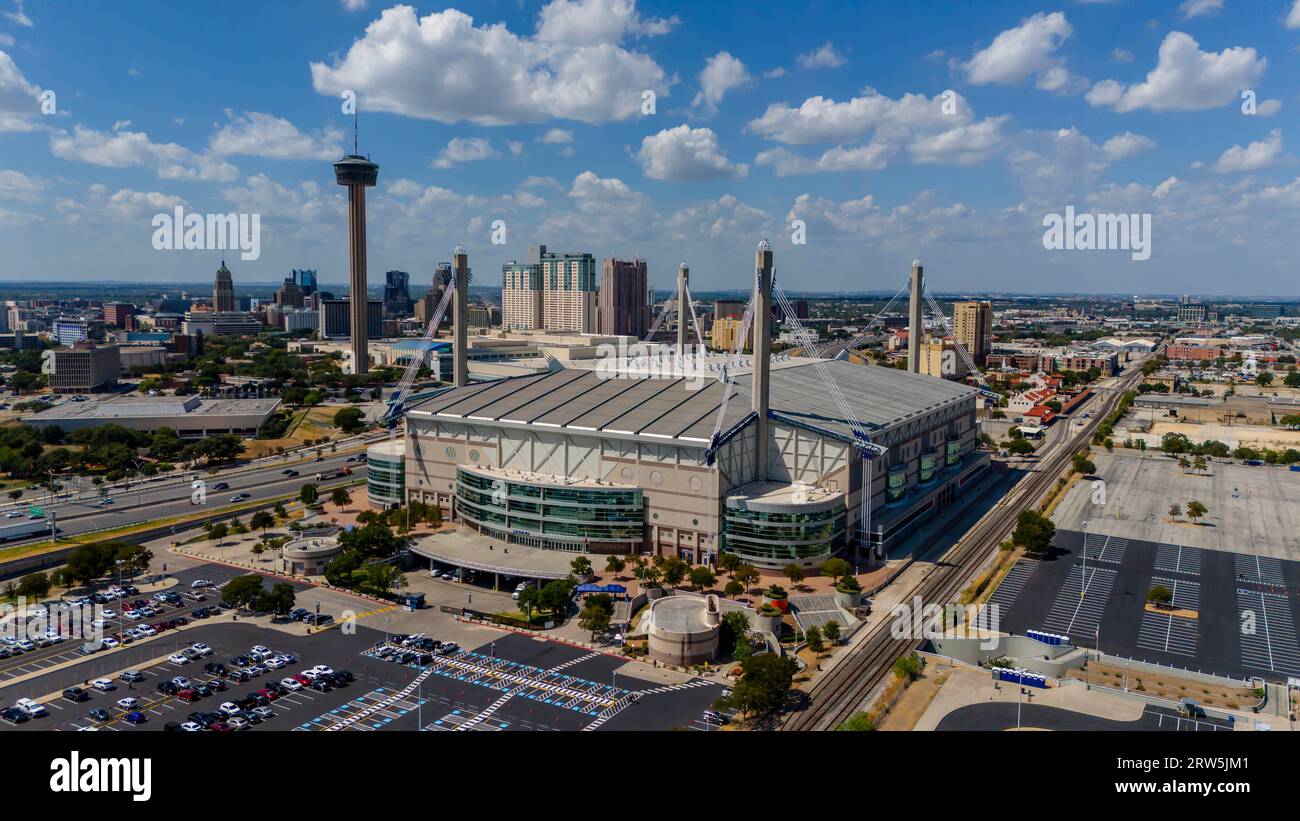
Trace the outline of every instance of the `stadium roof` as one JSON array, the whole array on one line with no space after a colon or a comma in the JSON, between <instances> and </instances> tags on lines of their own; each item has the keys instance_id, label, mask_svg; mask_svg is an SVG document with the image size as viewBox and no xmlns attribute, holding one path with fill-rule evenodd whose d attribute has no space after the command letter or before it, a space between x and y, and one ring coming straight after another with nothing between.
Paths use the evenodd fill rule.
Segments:
<instances>
[{"instance_id":1,"label":"stadium roof","mask_svg":"<svg viewBox=\"0 0 1300 821\"><path fill-rule=\"evenodd\" d=\"M715 427L725 387L718 379L627 375L621 376L581 369L566 369L539 375L511 378L444 391L410 409L414 415L560 429L588 434L600 432L707 444ZM967 385L890 368L822 360L822 365L869 433L974 397L978 391ZM811 358L807 363L772 369L770 410L795 422L811 426L851 441L852 429L827 390ZM744 374L736 378L735 389L720 426L725 432L750 413L751 378Z\"/></svg>"}]
</instances>

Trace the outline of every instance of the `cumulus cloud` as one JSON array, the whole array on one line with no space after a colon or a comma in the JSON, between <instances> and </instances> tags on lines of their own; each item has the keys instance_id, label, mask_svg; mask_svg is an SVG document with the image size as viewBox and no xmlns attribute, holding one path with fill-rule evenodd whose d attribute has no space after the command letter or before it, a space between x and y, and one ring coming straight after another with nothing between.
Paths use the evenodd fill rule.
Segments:
<instances>
[{"instance_id":1,"label":"cumulus cloud","mask_svg":"<svg viewBox=\"0 0 1300 821\"><path fill-rule=\"evenodd\" d=\"M725 51L721 51L709 59L699 76L700 89L692 103L692 108L697 109L707 115L714 114L726 93L732 89L741 88L751 83L752 78L744 63Z\"/></svg>"},{"instance_id":2,"label":"cumulus cloud","mask_svg":"<svg viewBox=\"0 0 1300 821\"><path fill-rule=\"evenodd\" d=\"M797 109L782 103L770 105L763 115L747 123L746 131L789 145L840 143L815 159L804 157L783 148L764 150L755 157L755 164L772 167L777 176L836 171L864 171L884 169L894 157L905 153L913 162L967 165L981 161L995 152L1003 138L1004 116L976 122L967 100L954 92L950 97L943 94L930 98L920 94L906 94L895 100L869 88L858 97L842 102L818 96L805 100ZM845 145L863 139L859 145Z\"/></svg>"},{"instance_id":3,"label":"cumulus cloud","mask_svg":"<svg viewBox=\"0 0 1300 821\"><path fill-rule=\"evenodd\" d=\"M1147 75L1145 81L1128 86L1113 80L1104 80L1093 86L1085 98L1093 105L1107 107L1123 112L1146 108L1156 112L1201 110L1221 106L1237 100L1241 89L1254 87L1262 76L1267 64L1267 58L1258 57L1253 47L1229 47L1218 53L1202 51L1196 40L1186 33L1174 31L1166 36L1159 49L1157 65Z\"/></svg>"},{"instance_id":4,"label":"cumulus cloud","mask_svg":"<svg viewBox=\"0 0 1300 821\"><path fill-rule=\"evenodd\" d=\"M693 128L684 124L644 138L637 157L646 176L653 179L676 181L691 181L746 176L748 165L731 163L722 149L714 132L707 128Z\"/></svg>"},{"instance_id":5,"label":"cumulus cloud","mask_svg":"<svg viewBox=\"0 0 1300 821\"><path fill-rule=\"evenodd\" d=\"M1250 142L1247 146L1235 145L1224 151L1214 166L1214 171L1222 173L1258 171L1273 166L1281 156L1283 149L1282 135L1280 129L1274 129L1265 140Z\"/></svg>"},{"instance_id":6,"label":"cumulus cloud","mask_svg":"<svg viewBox=\"0 0 1300 821\"><path fill-rule=\"evenodd\" d=\"M585 3L557 0L542 9L540 30L532 37L516 35L500 23L476 25L472 17L453 8L418 18L413 7L401 5L386 9L340 59L310 64L314 87L319 93L334 96L353 89L367 109L444 122L467 121L483 125L501 125L565 118L591 123L627 120L640 114L643 89L666 96L670 85L663 69L648 55L620 47L617 39L631 33L654 34L670 24L666 21L646 21L618 15L634 4L620 0L591 0ZM595 11L595 19L583 21L583 11Z\"/></svg>"},{"instance_id":7,"label":"cumulus cloud","mask_svg":"<svg viewBox=\"0 0 1300 821\"><path fill-rule=\"evenodd\" d=\"M676 211L664 221L664 229L669 242L688 242L695 240L753 236L772 230L774 226L772 215L765 211L745 204L732 194L726 194L715 200L689 205Z\"/></svg>"},{"instance_id":8,"label":"cumulus cloud","mask_svg":"<svg viewBox=\"0 0 1300 821\"><path fill-rule=\"evenodd\" d=\"M1058 52L1063 43L1071 36L1072 29L1063 12L1038 13L1022 21L1020 25L999 33L988 47L975 53L970 60L962 65L968 81L976 85L995 84L1007 85L1021 83L1034 75L1037 88L1057 93L1076 93L1086 87L1086 83L1069 72Z\"/></svg>"},{"instance_id":9,"label":"cumulus cloud","mask_svg":"<svg viewBox=\"0 0 1300 821\"><path fill-rule=\"evenodd\" d=\"M573 142L574 136L573 131L559 128L552 128L539 137L537 141L544 144L568 144Z\"/></svg>"},{"instance_id":10,"label":"cumulus cloud","mask_svg":"<svg viewBox=\"0 0 1300 821\"><path fill-rule=\"evenodd\" d=\"M797 58L797 65L803 69L836 68L846 64L847 59L837 52L832 44L828 41L819 48L809 53L801 55Z\"/></svg>"},{"instance_id":11,"label":"cumulus cloud","mask_svg":"<svg viewBox=\"0 0 1300 821\"><path fill-rule=\"evenodd\" d=\"M1121 161L1129 159L1155 147L1155 142L1144 136L1129 132L1125 132L1108 140L1103 144L1102 149L1106 156L1115 161Z\"/></svg>"},{"instance_id":12,"label":"cumulus cloud","mask_svg":"<svg viewBox=\"0 0 1300 821\"><path fill-rule=\"evenodd\" d=\"M637 11L635 0L555 0L542 9L536 39L547 42L572 45L594 45L618 42L626 36L655 36L665 34L681 23L676 16L669 18L642 18Z\"/></svg>"},{"instance_id":13,"label":"cumulus cloud","mask_svg":"<svg viewBox=\"0 0 1300 821\"><path fill-rule=\"evenodd\" d=\"M208 181L230 181L238 178L238 169L219 156L207 152L199 154L174 143L156 143L151 141L146 133L129 131L125 123L117 123L119 127L110 133L76 125L72 134L61 130L50 135L51 152L61 159L112 168L145 167L152 168L159 178Z\"/></svg>"},{"instance_id":14,"label":"cumulus cloud","mask_svg":"<svg viewBox=\"0 0 1300 821\"><path fill-rule=\"evenodd\" d=\"M109 195L107 187L97 183L89 186L85 195L77 199L61 198L55 202L55 210L60 216L61 221L73 225L101 223L106 221L139 223L144 231L153 215L173 211L176 206L183 206L188 204L184 198L159 192L147 192L124 188ZM141 235L147 237L147 232Z\"/></svg>"},{"instance_id":15,"label":"cumulus cloud","mask_svg":"<svg viewBox=\"0 0 1300 821\"><path fill-rule=\"evenodd\" d=\"M8 53L0 51L0 131L32 131L37 127L35 121L40 115L40 89L28 81Z\"/></svg>"},{"instance_id":16,"label":"cumulus cloud","mask_svg":"<svg viewBox=\"0 0 1300 821\"><path fill-rule=\"evenodd\" d=\"M1295 29L1300 28L1300 0L1295 0L1286 18L1285 24L1288 29Z\"/></svg>"},{"instance_id":17,"label":"cumulus cloud","mask_svg":"<svg viewBox=\"0 0 1300 821\"><path fill-rule=\"evenodd\" d=\"M499 154L491 145L486 138L452 138L432 164L434 168L445 169L450 168L456 164L498 158Z\"/></svg>"},{"instance_id":18,"label":"cumulus cloud","mask_svg":"<svg viewBox=\"0 0 1300 821\"><path fill-rule=\"evenodd\" d=\"M25 174L16 170L0 170L0 199L17 200L29 202L38 200L48 186L47 182L39 177Z\"/></svg>"},{"instance_id":19,"label":"cumulus cloud","mask_svg":"<svg viewBox=\"0 0 1300 821\"><path fill-rule=\"evenodd\" d=\"M1179 9L1184 19L1189 19L1197 17L1217 14L1223 7L1223 0L1184 0Z\"/></svg>"},{"instance_id":20,"label":"cumulus cloud","mask_svg":"<svg viewBox=\"0 0 1300 821\"><path fill-rule=\"evenodd\" d=\"M337 128L328 128L316 135L303 133L287 119L259 112L249 112L234 118L211 138L208 148L217 155L244 155L275 159L335 160L342 156L342 150L338 142L344 136Z\"/></svg>"}]
</instances>

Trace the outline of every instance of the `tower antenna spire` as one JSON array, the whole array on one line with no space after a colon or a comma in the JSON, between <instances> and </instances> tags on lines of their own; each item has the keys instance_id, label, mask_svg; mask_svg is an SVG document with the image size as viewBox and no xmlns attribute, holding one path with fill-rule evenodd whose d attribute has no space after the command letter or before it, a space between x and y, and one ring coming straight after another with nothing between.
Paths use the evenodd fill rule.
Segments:
<instances>
[{"instance_id":1,"label":"tower antenna spire","mask_svg":"<svg viewBox=\"0 0 1300 821\"><path fill-rule=\"evenodd\" d=\"M359 110L354 106L354 155L359 156L359 125L358 121L359 117Z\"/></svg>"}]
</instances>

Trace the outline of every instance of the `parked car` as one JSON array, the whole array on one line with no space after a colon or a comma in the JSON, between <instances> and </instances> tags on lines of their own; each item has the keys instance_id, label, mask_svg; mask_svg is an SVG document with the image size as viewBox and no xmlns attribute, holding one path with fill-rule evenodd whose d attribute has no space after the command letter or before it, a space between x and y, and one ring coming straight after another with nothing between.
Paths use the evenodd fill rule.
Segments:
<instances>
[{"instance_id":1,"label":"parked car","mask_svg":"<svg viewBox=\"0 0 1300 821\"><path fill-rule=\"evenodd\" d=\"M141 672L133 669L129 669L120 674L119 678L123 681L130 683L137 683L143 681L145 677Z\"/></svg>"}]
</instances>

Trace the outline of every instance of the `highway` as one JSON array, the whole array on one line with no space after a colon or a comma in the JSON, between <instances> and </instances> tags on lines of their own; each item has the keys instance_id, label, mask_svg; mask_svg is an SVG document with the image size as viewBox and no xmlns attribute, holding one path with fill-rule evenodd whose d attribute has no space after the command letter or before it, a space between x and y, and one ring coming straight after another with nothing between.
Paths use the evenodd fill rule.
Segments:
<instances>
[{"instance_id":1,"label":"highway","mask_svg":"<svg viewBox=\"0 0 1300 821\"><path fill-rule=\"evenodd\" d=\"M113 503L100 507L98 496L87 493L50 504L46 503L48 493L32 491L16 503L7 504L0 510L22 512L20 517L0 518L0 524L26 522L28 505L39 505L47 515L54 513L60 536L129 526L177 516L190 516L232 505L231 497L241 492L250 494L249 502L296 494L303 484L314 481L316 474L350 467L354 472L349 480L365 478L364 462L347 462L348 457L363 452L360 447L383 439L387 436L373 434L341 442L338 453L325 453L321 462L309 456L301 461L299 453L231 467L213 474L205 470L188 472L184 478L172 477L162 480L138 482L127 488L113 488L108 497ZM201 506L191 503L191 478L201 476L207 484L207 502ZM4 542L3 547L48 540L47 534ZM285 469L298 470L299 476L283 476ZM225 482L229 488L215 491L214 485Z\"/></svg>"},{"instance_id":2,"label":"highway","mask_svg":"<svg viewBox=\"0 0 1300 821\"><path fill-rule=\"evenodd\" d=\"M937 562L929 574L901 599L907 601L918 595L925 604L943 605L952 601L1015 524L1020 513L1036 504L1069 466L1072 455L1090 443L1094 432L1141 376L1140 359L1106 388L1101 388L1085 407L1092 415L1081 428L1072 424L1073 419L1061 419L1065 432L1049 438L1034 467ZM884 619L844 658L810 688L804 708L788 715L779 730L833 730L859 710L898 658L916 649L922 643L917 639L896 639L891 636L891 619Z\"/></svg>"}]
</instances>

